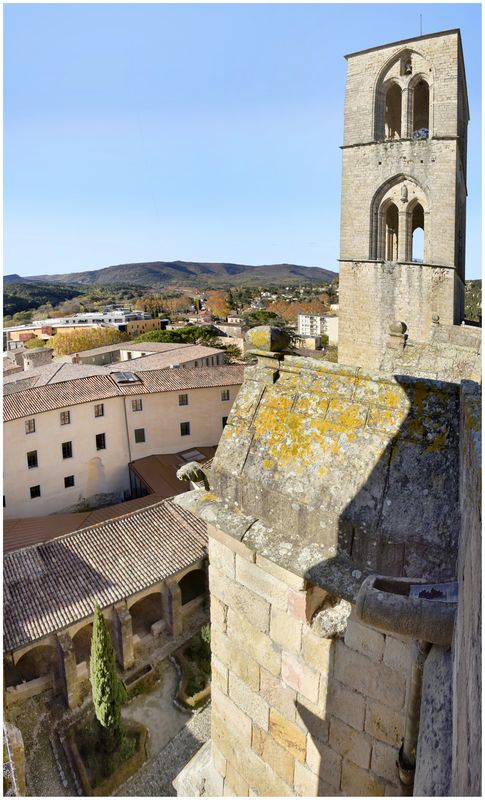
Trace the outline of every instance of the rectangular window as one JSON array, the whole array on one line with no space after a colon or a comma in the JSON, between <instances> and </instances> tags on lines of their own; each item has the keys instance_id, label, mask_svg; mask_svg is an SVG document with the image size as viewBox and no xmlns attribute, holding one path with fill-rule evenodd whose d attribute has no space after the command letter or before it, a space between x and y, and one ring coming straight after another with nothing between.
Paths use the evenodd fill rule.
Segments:
<instances>
[{"instance_id":1,"label":"rectangular window","mask_svg":"<svg viewBox=\"0 0 485 800\"><path fill-rule=\"evenodd\" d=\"M35 450L27 453L27 464L29 469L32 468L38 467L38 462L37 451Z\"/></svg>"},{"instance_id":2,"label":"rectangular window","mask_svg":"<svg viewBox=\"0 0 485 800\"><path fill-rule=\"evenodd\" d=\"M64 477L64 484L65 488L73 487L75 483L73 474L71 475L69 476Z\"/></svg>"},{"instance_id":3,"label":"rectangular window","mask_svg":"<svg viewBox=\"0 0 485 800\"><path fill-rule=\"evenodd\" d=\"M225 417L222 417L222 428L224 429L227 423L228 416L227 418L227 416L223 416Z\"/></svg>"},{"instance_id":4,"label":"rectangular window","mask_svg":"<svg viewBox=\"0 0 485 800\"><path fill-rule=\"evenodd\" d=\"M142 399L133 399L132 402L132 411L134 412L138 411L142 411L143 408Z\"/></svg>"},{"instance_id":5,"label":"rectangular window","mask_svg":"<svg viewBox=\"0 0 485 800\"><path fill-rule=\"evenodd\" d=\"M28 434L35 432L35 419L29 419L25 421L25 433Z\"/></svg>"},{"instance_id":6,"label":"rectangular window","mask_svg":"<svg viewBox=\"0 0 485 800\"><path fill-rule=\"evenodd\" d=\"M179 406L187 406L188 404L188 394L179 394Z\"/></svg>"},{"instance_id":7,"label":"rectangular window","mask_svg":"<svg viewBox=\"0 0 485 800\"><path fill-rule=\"evenodd\" d=\"M191 435L190 434L190 422L183 422L181 423L180 424L180 430L181 436Z\"/></svg>"},{"instance_id":8,"label":"rectangular window","mask_svg":"<svg viewBox=\"0 0 485 800\"><path fill-rule=\"evenodd\" d=\"M68 410L69 411L64 411L60 412L60 424L63 425L70 424L70 411Z\"/></svg>"},{"instance_id":9,"label":"rectangular window","mask_svg":"<svg viewBox=\"0 0 485 800\"><path fill-rule=\"evenodd\" d=\"M139 428L141 429L136 429L134 430L135 440L136 443L143 443L146 441L145 438L145 429L143 428Z\"/></svg>"},{"instance_id":10,"label":"rectangular window","mask_svg":"<svg viewBox=\"0 0 485 800\"><path fill-rule=\"evenodd\" d=\"M130 360L132 359L132 354L133 353L129 352L127 354L127 359Z\"/></svg>"},{"instance_id":11,"label":"rectangular window","mask_svg":"<svg viewBox=\"0 0 485 800\"><path fill-rule=\"evenodd\" d=\"M221 400L224 401L229 401L230 399L230 390L222 390L221 393Z\"/></svg>"},{"instance_id":12,"label":"rectangular window","mask_svg":"<svg viewBox=\"0 0 485 800\"><path fill-rule=\"evenodd\" d=\"M96 417L100 417L104 416L104 404L100 403L102 404L96 404L94 407L94 416Z\"/></svg>"},{"instance_id":13,"label":"rectangular window","mask_svg":"<svg viewBox=\"0 0 485 800\"><path fill-rule=\"evenodd\" d=\"M99 450L106 449L106 440L105 435L106 434L102 433L96 435L96 449Z\"/></svg>"},{"instance_id":14,"label":"rectangular window","mask_svg":"<svg viewBox=\"0 0 485 800\"><path fill-rule=\"evenodd\" d=\"M38 485L30 487L30 495L31 499L33 499L41 496L41 494L40 485Z\"/></svg>"},{"instance_id":15,"label":"rectangular window","mask_svg":"<svg viewBox=\"0 0 485 800\"><path fill-rule=\"evenodd\" d=\"M63 459L71 458L72 456L72 443L73 442L70 441L62 443L62 451Z\"/></svg>"}]
</instances>

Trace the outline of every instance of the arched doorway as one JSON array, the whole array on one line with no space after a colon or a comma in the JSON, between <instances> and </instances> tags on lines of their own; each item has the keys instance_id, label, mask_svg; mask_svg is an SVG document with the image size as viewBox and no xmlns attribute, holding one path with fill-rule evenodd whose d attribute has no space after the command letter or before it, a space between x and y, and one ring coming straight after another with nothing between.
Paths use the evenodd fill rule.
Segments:
<instances>
[{"instance_id":1,"label":"arched doorway","mask_svg":"<svg viewBox=\"0 0 485 800\"><path fill-rule=\"evenodd\" d=\"M85 662L89 665L90 658L92 634L93 630L93 624L89 623L78 631L72 638L73 645L76 659L76 665Z\"/></svg>"},{"instance_id":2,"label":"arched doorway","mask_svg":"<svg viewBox=\"0 0 485 800\"><path fill-rule=\"evenodd\" d=\"M385 139L397 139L401 137L402 92L401 87L397 84L393 83L387 91L385 101Z\"/></svg>"},{"instance_id":3,"label":"arched doorway","mask_svg":"<svg viewBox=\"0 0 485 800\"><path fill-rule=\"evenodd\" d=\"M163 619L163 615L162 596L160 590L145 596L133 604L129 609L132 619L132 626L133 634L143 637L151 633L151 626L155 623Z\"/></svg>"},{"instance_id":4,"label":"arched doorway","mask_svg":"<svg viewBox=\"0 0 485 800\"><path fill-rule=\"evenodd\" d=\"M182 606L188 603L198 597L205 594L206 588L206 573L200 569L196 569L186 574L179 582L179 587L181 591L181 602Z\"/></svg>"}]
</instances>

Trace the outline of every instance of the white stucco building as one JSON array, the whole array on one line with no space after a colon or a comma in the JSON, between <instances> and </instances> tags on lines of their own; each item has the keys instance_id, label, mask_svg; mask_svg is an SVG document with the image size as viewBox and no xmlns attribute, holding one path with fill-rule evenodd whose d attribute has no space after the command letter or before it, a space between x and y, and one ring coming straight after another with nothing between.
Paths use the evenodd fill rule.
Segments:
<instances>
[{"instance_id":1,"label":"white stucco building","mask_svg":"<svg viewBox=\"0 0 485 800\"><path fill-rule=\"evenodd\" d=\"M128 462L157 453L176 453L191 447L209 447L217 444L243 378L243 366L225 365L210 368L160 369L136 373L119 371L108 374L96 374L14 391L4 396L4 513L6 518L27 517L87 508L128 499L130 491Z\"/></svg>"}]
</instances>

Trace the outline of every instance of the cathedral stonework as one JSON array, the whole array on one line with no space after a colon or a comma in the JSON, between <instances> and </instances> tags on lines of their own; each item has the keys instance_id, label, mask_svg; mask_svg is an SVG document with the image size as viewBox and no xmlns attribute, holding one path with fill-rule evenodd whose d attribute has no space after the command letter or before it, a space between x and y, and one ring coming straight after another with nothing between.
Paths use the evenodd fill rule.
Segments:
<instances>
[{"instance_id":1,"label":"cathedral stonework","mask_svg":"<svg viewBox=\"0 0 485 800\"><path fill-rule=\"evenodd\" d=\"M398 320L406 322L411 339L427 342L431 335L433 315L438 315L443 324L460 324L464 315L464 281L466 190L466 148L469 113L460 32L453 30L395 43L349 55L345 105L341 214L339 360L343 363L378 368L390 324Z\"/></svg>"}]
</instances>

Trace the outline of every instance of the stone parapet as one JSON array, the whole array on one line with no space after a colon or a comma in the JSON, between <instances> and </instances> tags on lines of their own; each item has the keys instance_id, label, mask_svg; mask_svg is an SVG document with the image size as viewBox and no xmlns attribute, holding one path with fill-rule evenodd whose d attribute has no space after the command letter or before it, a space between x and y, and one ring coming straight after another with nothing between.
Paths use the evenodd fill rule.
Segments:
<instances>
[{"instance_id":1,"label":"stone parapet","mask_svg":"<svg viewBox=\"0 0 485 800\"><path fill-rule=\"evenodd\" d=\"M279 567L277 579L256 563L257 554L244 561L243 571L238 571L238 540L218 528L217 538L209 534L209 543L213 668L212 749L210 772L217 772L216 784L224 795L330 796L354 793L380 795L397 793L399 788L396 760L404 725L404 705L408 670L407 643L379 633L349 618L344 638L330 639L318 635L319 606L294 601L297 595L311 595L313 587L307 582L305 589L294 590L294 574ZM325 594L320 595L320 606L325 608ZM311 607L309 617L300 611Z\"/></svg>"}]
</instances>

